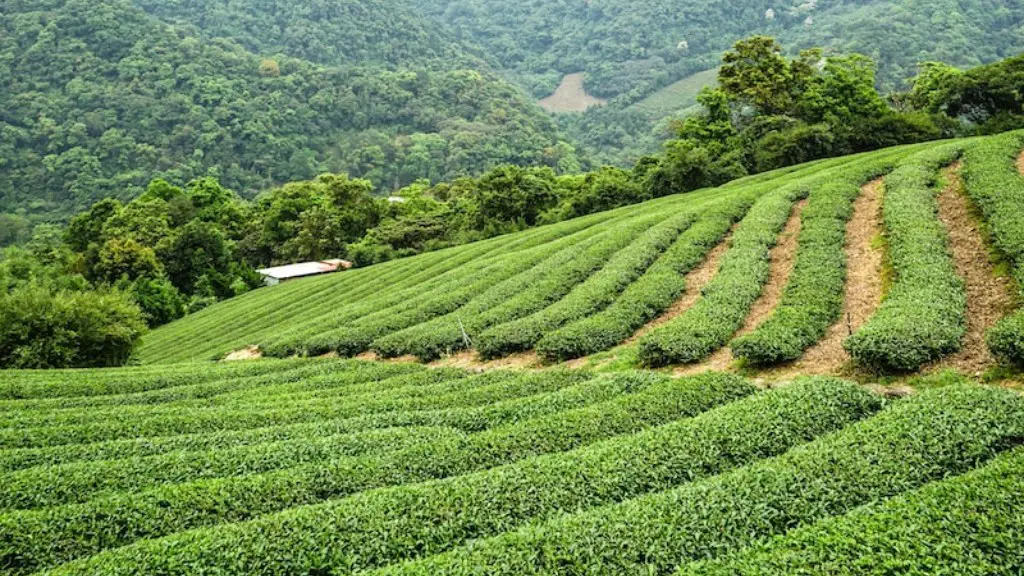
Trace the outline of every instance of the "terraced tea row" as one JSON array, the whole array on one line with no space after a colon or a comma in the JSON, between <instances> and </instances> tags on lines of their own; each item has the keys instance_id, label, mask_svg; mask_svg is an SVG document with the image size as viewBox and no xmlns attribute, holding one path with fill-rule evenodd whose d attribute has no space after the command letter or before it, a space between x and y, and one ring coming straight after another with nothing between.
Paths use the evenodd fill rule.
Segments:
<instances>
[{"instance_id":1,"label":"terraced tea row","mask_svg":"<svg viewBox=\"0 0 1024 576\"><path fill-rule=\"evenodd\" d=\"M892 506L913 512L903 522L944 514L965 515L972 503L1020 497L1011 487L1024 484L1017 445L1024 436L1024 397L1005 390L966 386L933 389L907 399L887 401L853 384L830 378L805 378L775 389L759 390L737 375L711 373L677 380L651 372L497 371L480 374L415 365L341 360L263 361L205 366L205 380L196 383L195 365L167 366L164 374L137 369L52 373L4 372L5 384L26 397L4 401L9 424L0 429L0 568L4 573L101 574L280 574L284 573L489 574L667 573L719 567L689 562L711 559L725 566L748 566L748 556L783 561L786 550L808 545L806 531L838 534L854 543ZM928 538L954 545L969 538L960 526L939 524ZM1004 513L1007 523L985 526L989 533L1004 539L1014 520ZM949 486L959 496L947 502L929 495ZM968 573L977 557L958 558ZM159 391L164 397L133 401Z\"/></svg>"},{"instance_id":2,"label":"terraced tea row","mask_svg":"<svg viewBox=\"0 0 1024 576\"><path fill-rule=\"evenodd\" d=\"M1016 269L1024 248L1016 245L1024 177L1014 171L1013 160L1024 143L1020 132L997 137L911 146L826 161L734 182L721 188L665 198L493 240L343 274L266 289L155 331L139 353L144 361L219 357L232 350L257 344L264 355L280 357L334 355L349 357L369 352L384 358L413 357L427 363L468 349L482 361L533 351L545 362L556 363L598 354L629 341L629 345L612 353L634 367L700 364L723 347L709 367L726 367L718 357L732 358L758 369L798 360L840 322L847 290L847 226L862 188L875 180L882 182L884 246L858 248L884 250L890 276L885 301L842 345L853 362L878 371L913 372L962 350L967 329L981 320L968 317L970 288L955 268L950 250L949 231L939 219L936 196L940 171L956 161L962 163L967 192L984 215L994 245ZM1022 319L1017 313L991 330L988 342L999 359L1020 361ZM729 245L707 285L687 288L685 278L723 240ZM780 273L773 256L780 232L792 222L797 230L792 268ZM768 279L777 277L773 300L761 302ZM680 299L694 300L685 309L675 306Z\"/></svg>"}]
</instances>

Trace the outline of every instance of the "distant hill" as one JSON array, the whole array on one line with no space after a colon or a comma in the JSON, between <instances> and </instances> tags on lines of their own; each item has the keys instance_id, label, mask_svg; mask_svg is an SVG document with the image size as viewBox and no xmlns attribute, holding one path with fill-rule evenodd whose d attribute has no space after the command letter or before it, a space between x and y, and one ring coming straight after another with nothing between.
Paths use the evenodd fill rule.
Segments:
<instances>
[{"instance_id":1,"label":"distant hill","mask_svg":"<svg viewBox=\"0 0 1024 576\"><path fill-rule=\"evenodd\" d=\"M340 15L329 22L349 22L344 44L332 36L305 35L290 27L278 35L260 19L240 20L195 10L184 15L211 28L171 26L124 0L8 1L0 35L0 157L0 212L20 212L34 219L59 218L104 197L133 198L154 176L180 182L210 173L243 194L331 170L368 178L384 190L422 178L437 180L478 173L503 162L534 165L554 164L567 153L554 123L516 88L489 71L478 58L462 54L425 29L393 37L377 33L398 23L396 13L381 8L355 23ZM320 54L328 66L277 53L282 48L296 55ZM249 49L221 33L246 37ZM363 30L361 42L352 41L352 30ZM246 31L266 31L266 38L251 37ZM346 47L332 53L322 49L326 45ZM294 47L293 38L306 37L306 44ZM150 6L159 15L171 8ZM390 54L381 50L382 43L395 48Z\"/></svg>"},{"instance_id":2,"label":"distant hill","mask_svg":"<svg viewBox=\"0 0 1024 576\"><path fill-rule=\"evenodd\" d=\"M670 366L679 373L736 369L740 364L771 379L799 373L842 374L853 365L899 373L953 368L974 374L998 367L1000 358L1014 358L1012 343L1023 325L1007 319L987 342L984 335L1014 309L1015 285L988 261L989 249L1019 254L1019 199L1024 183L1013 162L1024 143L1024 132L1011 132L1001 136L913 145L810 163L734 181L721 187L671 196L480 242L329 276L251 292L159 328L145 337L138 356L144 364L218 358L254 346L268 356L372 355L469 366L528 365L565 362L605 367ZM973 224L969 196L997 229L994 247ZM881 247L875 239L884 234L889 243Z\"/></svg>"}]
</instances>

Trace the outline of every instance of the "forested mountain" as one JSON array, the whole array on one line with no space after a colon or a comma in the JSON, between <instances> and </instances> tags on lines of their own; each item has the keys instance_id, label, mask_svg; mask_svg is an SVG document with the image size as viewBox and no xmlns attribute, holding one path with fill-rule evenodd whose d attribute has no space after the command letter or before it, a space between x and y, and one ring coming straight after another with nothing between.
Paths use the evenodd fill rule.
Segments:
<instances>
[{"instance_id":1,"label":"forested mountain","mask_svg":"<svg viewBox=\"0 0 1024 576\"><path fill-rule=\"evenodd\" d=\"M899 88L915 74L918 61L937 60L967 68L1024 51L1024 4L1018 0L945 0L900 2L891 0L526 0L514 3L489 0L426 0L414 3L437 20L450 24L459 36L482 45L539 97L551 92L563 74L586 71L588 92L607 98L633 93L633 97L697 71L714 67L720 54L739 38L756 33L776 36L786 45L798 49L815 45L843 52L855 51L873 57L880 65L879 75L881 88Z\"/></svg>"},{"instance_id":2,"label":"forested mountain","mask_svg":"<svg viewBox=\"0 0 1024 576\"><path fill-rule=\"evenodd\" d=\"M232 38L251 52L262 54L284 54L322 64L374 64L393 68L428 67L449 69L457 67L482 67L478 54L473 54L444 27L435 25L415 12L401 0L304 0L300 2L285 0L132 0L135 5L166 22L191 28L196 36Z\"/></svg>"},{"instance_id":3,"label":"forested mountain","mask_svg":"<svg viewBox=\"0 0 1024 576\"><path fill-rule=\"evenodd\" d=\"M138 195L154 176L182 182L210 173L226 186L248 195L278 183L309 178L324 172L345 172L368 179L385 191L421 178L437 180L478 173L502 163L545 165L568 170L578 168L572 148L560 140L554 123L519 90L486 70L478 60L464 55L432 70L421 57L419 68L399 68L407 53L446 58L447 46L424 31L411 30L390 56L377 50L388 41L360 23L366 37L337 45L332 37L293 49L293 53L322 53L339 64L327 66L284 55L251 52L234 40L201 35L196 27L173 27L123 0L11 0L4 3L0 51L0 212L18 212L36 219L61 217L104 197L127 199ZM265 43L250 36L251 47L272 50L291 46L285 38L278 47L269 27L256 20L250 28L268 32ZM345 46L352 54L338 50L330 58L322 45ZM196 12L198 23L219 22L212 11L208 17Z\"/></svg>"},{"instance_id":4,"label":"forested mountain","mask_svg":"<svg viewBox=\"0 0 1024 576\"><path fill-rule=\"evenodd\" d=\"M717 66L719 55L742 37L760 33L776 37L793 55L807 47L823 47L826 53L862 53L878 64L878 86L883 93L906 89L920 62L939 61L966 69L1024 52L1024 2L1017 0L526 0L514 3L489 0L426 0L414 3L437 22L452 27L461 40L480 45L492 53L509 75L539 99L552 93L565 74L583 72L588 94L610 100L606 106L559 118L563 128L582 153L597 163L632 164L642 155L656 150L671 134L665 123L633 108L658 89ZM679 111L691 105L693 99L681 99Z\"/></svg>"},{"instance_id":5,"label":"forested mountain","mask_svg":"<svg viewBox=\"0 0 1024 576\"><path fill-rule=\"evenodd\" d=\"M778 37L790 56L809 46L823 46L825 54L861 52L876 61L881 94L906 88L920 61L937 60L964 68L1024 51L1024 3L1020 0L939 0L930 2L882 0L528 0L513 3L490 0L6 0L0 32L0 176L0 243L24 236L30 222L61 219L101 198L135 198L154 177L180 183L209 174L244 196L329 171L369 179L380 195L427 177L433 183L466 175L478 175L502 163L553 167L562 174L607 163L628 167L675 135L667 118L654 117L637 105L658 89L719 64L719 55L741 37L763 32ZM581 114L547 116L529 99L550 94L566 73L585 72L586 90L610 102Z\"/></svg>"}]
</instances>

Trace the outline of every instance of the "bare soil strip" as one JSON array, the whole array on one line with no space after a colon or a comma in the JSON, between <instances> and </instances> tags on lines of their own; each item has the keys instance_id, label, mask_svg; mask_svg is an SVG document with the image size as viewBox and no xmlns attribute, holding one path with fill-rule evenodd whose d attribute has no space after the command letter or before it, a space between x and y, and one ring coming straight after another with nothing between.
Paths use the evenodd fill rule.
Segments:
<instances>
[{"instance_id":1,"label":"bare soil strip","mask_svg":"<svg viewBox=\"0 0 1024 576\"><path fill-rule=\"evenodd\" d=\"M256 360L261 359L263 355L258 346L253 345L230 353L224 357L222 361L227 362L251 360Z\"/></svg>"},{"instance_id":2,"label":"bare soil strip","mask_svg":"<svg viewBox=\"0 0 1024 576\"><path fill-rule=\"evenodd\" d=\"M1017 167L1020 174L1024 177L1024 151L1023 149L1017 159Z\"/></svg>"},{"instance_id":3,"label":"bare soil strip","mask_svg":"<svg viewBox=\"0 0 1024 576\"><path fill-rule=\"evenodd\" d=\"M829 329L821 342L809 349L801 359L778 369L766 373L765 376L787 378L798 374L831 375L840 373L851 359L841 344L871 317L881 302L883 291L882 279L883 251L874 246L874 240L883 233L882 215L884 179L877 179L863 186L860 195L854 203L854 211L846 229L846 240L847 278L844 293L844 304L840 320Z\"/></svg>"},{"instance_id":4,"label":"bare soil strip","mask_svg":"<svg viewBox=\"0 0 1024 576\"><path fill-rule=\"evenodd\" d=\"M930 367L929 371L951 368L970 374L978 374L997 364L985 343L985 332L996 322L1012 310L1014 302L1008 278L996 276L993 265L988 257L989 253L985 238L973 213L959 174L960 164L956 163L945 171L947 185L938 197L940 221L944 224L949 234L950 246L958 275L965 280L968 300L967 305L968 328L963 348L960 352Z\"/></svg>"},{"instance_id":5,"label":"bare soil strip","mask_svg":"<svg viewBox=\"0 0 1024 576\"><path fill-rule=\"evenodd\" d=\"M677 317L693 306L699 298L704 288L716 275L720 266L722 257L728 251L732 231L716 246L709 252L704 261L685 276L685 291L681 297L660 316L639 329L635 334L624 342L623 346L634 344L642 337L656 328L669 322Z\"/></svg>"},{"instance_id":6,"label":"bare soil strip","mask_svg":"<svg viewBox=\"0 0 1024 576\"><path fill-rule=\"evenodd\" d=\"M539 370L544 367L540 358L534 351L530 351L488 361L479 360L474 351L463 351L461 352L432 362L428 365L433 368L452 367L480 371L499 369Z\"/></svg>"},{"instance_id":7,"label":"bare soil strip","mask_svg":"<svg viewBox=\"0 0 1024 576\"><path fill-rule=\"evenodd\" d=\"M742 328L737 332L736 336L741 336L752 332L768 319L780 301L794 266L798 247L798 240L801 228L801 214L808 201L802 200L794 205L793 210L776 244L770 251L771 266L768 279L759 298L754 302ZM674 375L685 376L710 370L723 371L728 369L734 361L731 349L727 345L717 351L704 361L696 364L682 366L674 370Z\"/></svg>"}]
</instances>

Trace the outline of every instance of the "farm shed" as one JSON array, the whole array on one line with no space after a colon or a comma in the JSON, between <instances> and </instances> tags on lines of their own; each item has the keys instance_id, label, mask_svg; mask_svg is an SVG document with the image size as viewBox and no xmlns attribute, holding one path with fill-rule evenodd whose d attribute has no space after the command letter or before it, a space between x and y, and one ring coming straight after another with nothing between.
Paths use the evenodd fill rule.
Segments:
<instances>
[{"instance_id":1,"label":"farm shed","mask_svg":"<svg viewBox=\"0 0 1024 576\"><path fill-rule=\"evenodd\" d=\"M352 263L348 261L339 259L326 260L293 264L257 270L263 276L265 285L272 286L289 280L331 273L352 268Z\"/></svg>"}]
</instances>

